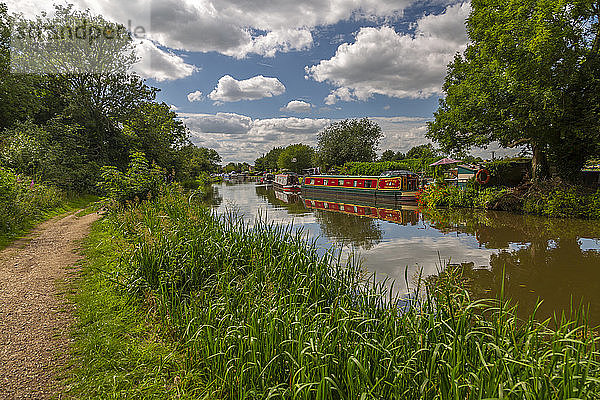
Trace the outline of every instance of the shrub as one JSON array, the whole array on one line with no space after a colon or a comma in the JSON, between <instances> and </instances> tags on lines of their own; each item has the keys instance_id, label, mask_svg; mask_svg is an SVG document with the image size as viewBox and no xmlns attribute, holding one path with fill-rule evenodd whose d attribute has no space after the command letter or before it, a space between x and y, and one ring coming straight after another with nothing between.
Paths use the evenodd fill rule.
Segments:
<instances>
[{"instance_id":1,"label":"shrub","mask_svg":"<svg viewBox=\"0 0 600 400\"><path fill-rule=\"evenodd\" d=\"M121 172L115 166L104 166L101 170L101 178L98 185L111 199L121 204L123 204L129 201L141 200L157 196L159 191L165 180L165 175L163 170L154 163L150 165L142 152L136 152L131 155L128 169L126 173Z\"/></svg>"}]
</instances>

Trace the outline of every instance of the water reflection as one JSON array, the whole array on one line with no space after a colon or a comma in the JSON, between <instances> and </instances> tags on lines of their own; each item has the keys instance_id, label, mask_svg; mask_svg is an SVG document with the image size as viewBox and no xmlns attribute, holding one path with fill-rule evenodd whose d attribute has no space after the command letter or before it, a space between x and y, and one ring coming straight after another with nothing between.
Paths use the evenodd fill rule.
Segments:
<instances>
[{"instance_id":1,"label":"water reflection","mask_svg":"<svg viewBox=\"0 0 600 400\"><path fill-rule=\"evenodd\" d=\"M453 230L475 236L481 245L499 250L490 256L489 268L483 269L471 265L469 273L472 279L472 289L477 296L498 296L501 286L502 274L505 273L505 290L507 295L519 302L521 316L525 316L533 309L538 298L543 300L540 310L541 315L548 318L555 312L570 312L570 305L591 304L590 317L596 323L600 323L600 241L600 227L597 222L572 219L551 219L497 212L474 213L464 210L459 211L427 214L425 218L436 228L447 231Z\"/></svg>"},{"instance_id":2,"label":"water reflection","mask_svg":"<svg viewBox=\"0 0 600 400\"><path fill-rule=\"evenodd\" d=\"M298 196L276 193L269 188L244 184L233 186L220 186L217 191L225 200L216 208L220 211L233 204L251 221L260 215L276 223L288 223L292 221L296 227L302 229L322 247L341 246L345 255L358 250L365 266L369 270L396 280L396 290L407 292L404 278L406 267L410 278L422 270L425 276L437 273L441 260L466 265L474 294L478 296L495 296L499 292L503 271L506 277L505 290L508 296L519 302L522 316L526 316L539 297L544 301L539 315L546 316L569 309L571 301L589 303L592 322L600 324L600 226L597 222L569 219L551 219L506 213L465 210L423 213L415 207L374 204L366 204L350 200L304 199Z\"/></svg>"}]
</instances>

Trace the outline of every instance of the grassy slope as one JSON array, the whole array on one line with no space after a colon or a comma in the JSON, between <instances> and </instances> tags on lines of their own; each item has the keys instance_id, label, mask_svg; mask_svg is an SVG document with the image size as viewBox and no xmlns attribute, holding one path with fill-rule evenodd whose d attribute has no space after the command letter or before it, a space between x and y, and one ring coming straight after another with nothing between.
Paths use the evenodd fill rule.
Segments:
<instances>
[{"instance_id":1,"label":"grassy slope","mask_svg":"<svg viewBox=\"0 0 600 400\"><path fill-rule=\"evenodd\" d=\"M104 220L99 220L94 224L90 235L84 244L86 258L82 266L82 278L76 283L75 294L72 299L76 303L78 323L74 331L73 366L66 381L67 389L65 394L67 398L88 399L143 399L166 398L198 398L183 394L181 389L191 377L185 369L184 355L175 345L161 340L160 324L155 321L151 298L144 301L126 296L113 278L118 274L118 259L125 244L116 239L104 226Z\"/></svg>"}]
</instances>

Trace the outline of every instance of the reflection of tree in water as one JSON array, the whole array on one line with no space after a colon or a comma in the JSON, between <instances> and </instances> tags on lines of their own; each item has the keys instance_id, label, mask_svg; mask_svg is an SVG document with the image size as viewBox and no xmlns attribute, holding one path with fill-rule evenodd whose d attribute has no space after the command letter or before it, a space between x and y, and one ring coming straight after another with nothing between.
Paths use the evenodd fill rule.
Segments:
<instances>
[{"instance_id":1,"label":"reflection of tree in water","mask_svg":"<svg viewBox=\"0 0 600 400\"><path fill-rule=\"evenodd\" d=\"M281 192L280 194L286 197L288 202L283 201L277 198L274 190L272 187L260 186L256 186L255 189L258 196L266 200L268 203L277 207L282 207L286 208L289 214L305 214L308 212L306 208L301 201L300 196L292 194L288 194Z\"/></svg>"},{"instance_id":2,"label":"reflection of tree in water","mask_svg":"<svg viewBox=\"0 0 600 400\"><path fill-rule=\"evenodd\" d=\"M362 217L335 212L319 210L313 210L316 219L320 226L322 231L327 238L333 239L340 244L357 246L367 250L371 248L382 240L383 236L383 232L380 228L375 220L366 217Z\"/></svg>"},{"instance_id":3,"label":"reflection of tree in water","mask_svg":"<svg viewBox=\"0 0 600 400\"><path fill-rule=\"evenodd\" d=\"M526 318L539 298L544 300L537 314L542 318L550 317L555 311L559 315L562 310L569 314L572 301L576 307L581 302L586 305L590 303L590 319L595 324L600 324L600 250L583 250L579 242L581 238L600 238L600 226L596 222L573 219L554 219L497 212L469 212L463 210L425 216L432 226L439 226L441 230L473 234L481 245L489 249L501 250L490 257L490 269L478 269L471 265L466 271L471 280L471 285L474 296L479 297L498 296L501 286L503 272L505 276L505 293L520 304L519 314Z\"/></svg>"},{"instance_id":4,"label":"reflection of tree in water","mask_svg":"<svg viewBox=\"0 0 600 400\"><path fill-rule=\"evenodd\" d=\"M219 191L218 187L216 185L211 185L208 189L206 198L209 205L217 207L220 206L223 201L223 198Z\"/></svg>"}]
</instances>

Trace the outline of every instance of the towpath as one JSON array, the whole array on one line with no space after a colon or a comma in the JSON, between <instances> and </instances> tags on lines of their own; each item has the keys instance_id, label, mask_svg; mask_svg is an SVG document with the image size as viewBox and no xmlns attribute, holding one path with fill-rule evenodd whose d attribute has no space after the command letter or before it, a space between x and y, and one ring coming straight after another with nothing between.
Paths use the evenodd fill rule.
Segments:
<instances>
[{"instance_id":1,"label":"towpath","mask_svg":"<svg viewBox=\"0 0 600 400\"><path fill-rule=\"evenodd\" d=\"M58 217L41 224L25 238L16 241L0 252L0 399L47 399L60 393L57 377L66 364L70 340L69 331L74 320L72 307L65 298L68 282L73 279L81 256L77 254L81 239L88 235L91 223L99 217L96 213L79 216L74 212L66 216Z\"/></svg>"}]
</instances>

